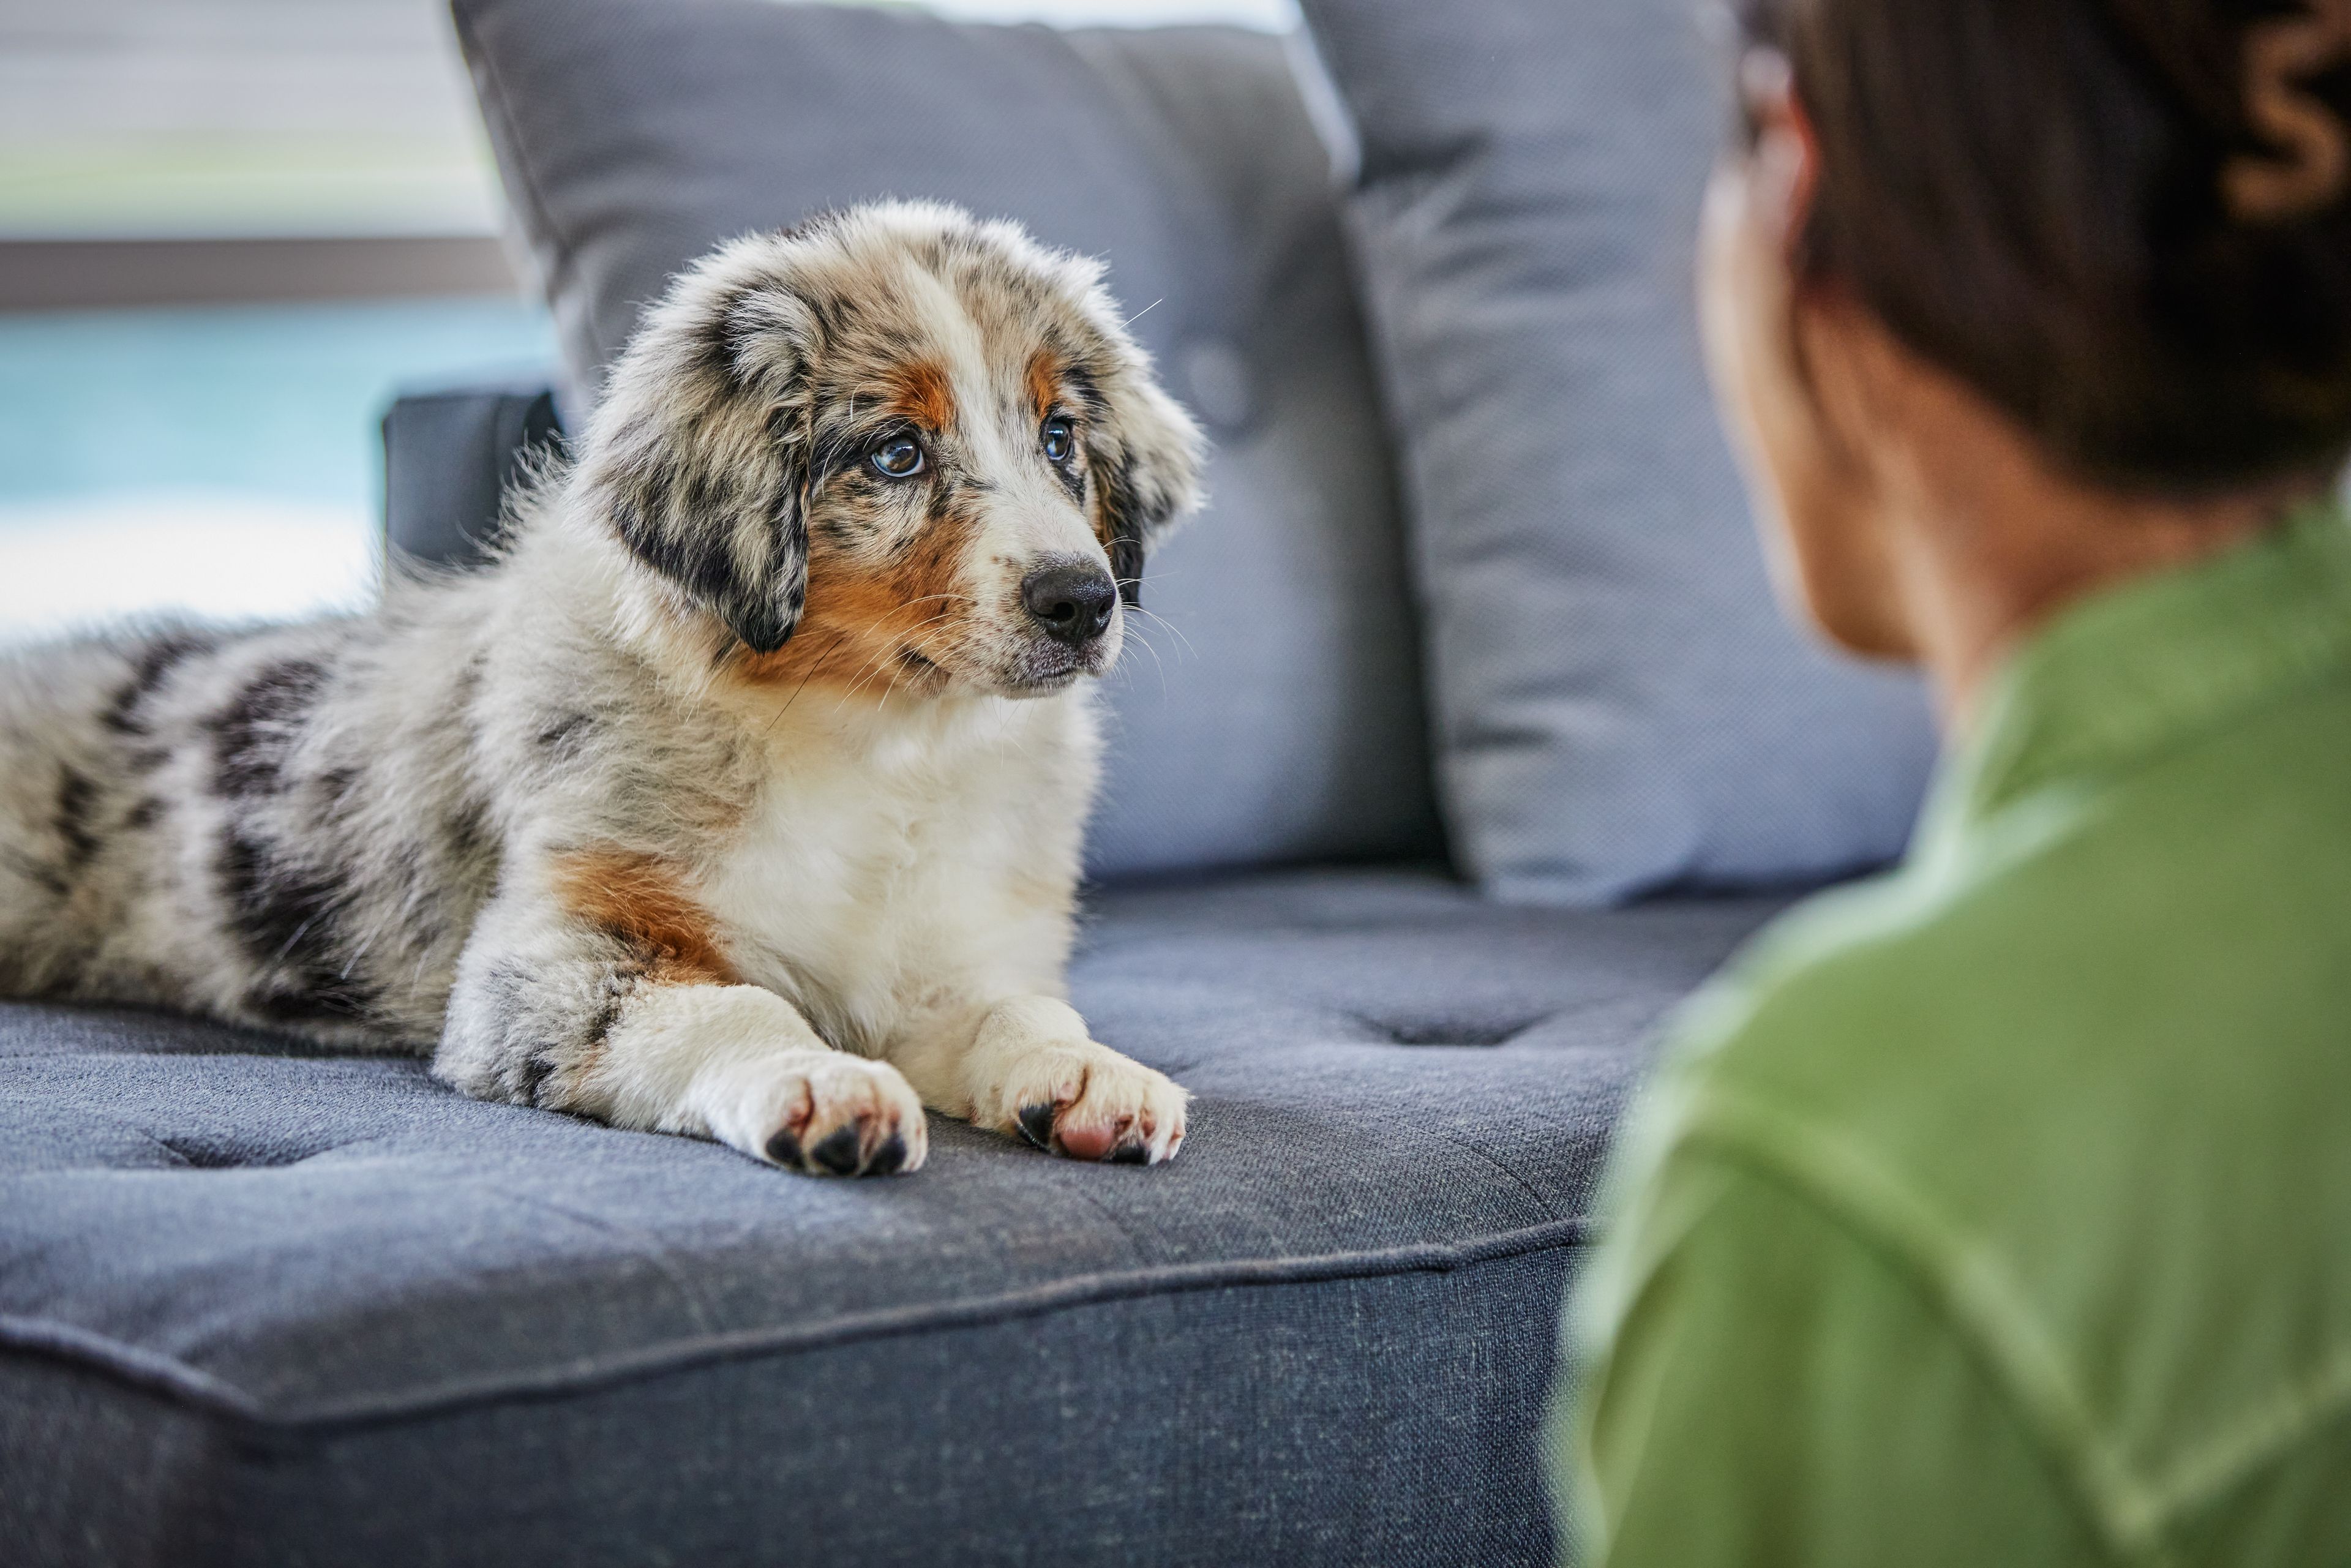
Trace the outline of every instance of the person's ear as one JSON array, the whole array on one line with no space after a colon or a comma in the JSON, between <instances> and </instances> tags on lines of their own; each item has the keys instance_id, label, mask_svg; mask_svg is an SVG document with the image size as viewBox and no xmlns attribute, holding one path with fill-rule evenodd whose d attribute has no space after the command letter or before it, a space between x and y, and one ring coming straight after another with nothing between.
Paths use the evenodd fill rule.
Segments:
<instances>
[{"instance_id":1,"label":"person's ear","mask_svg":"<svg viewBox=\"0 0 2351 1568\"><path fill-rule=\"evenodd\" d=\"M1864 442L1871 422L1855 422L1856 375L1857 309L1838 287L1812 280L1805 247L1820 177L1819 142L1782 57L1760 52L1740 72L1751 139L1719 168L1708 193L1700 256L1702 319L1710 372L1744 468L1777 585L1787 605L1850 651L1876 656L1907 657L1911 648L1887 559L1876 481Z\"/></svg>"},{"instance_id":2,"label":"person's ear","mask_svg":"<svg viewBox=\"0 0 2351 1568\"><path fill-rule=\"evenodd\" d=\"M1740 92L1754 137L1749 191L1752 219L1772 235L1792 275L1801 273L1801 248L1810 224L1820 177L1819 140L1810 116L1796 92L1792 70L1787 58L1774 50L1754 49L1742 59L1739 73Z\"/></svg>"}]
</instances>

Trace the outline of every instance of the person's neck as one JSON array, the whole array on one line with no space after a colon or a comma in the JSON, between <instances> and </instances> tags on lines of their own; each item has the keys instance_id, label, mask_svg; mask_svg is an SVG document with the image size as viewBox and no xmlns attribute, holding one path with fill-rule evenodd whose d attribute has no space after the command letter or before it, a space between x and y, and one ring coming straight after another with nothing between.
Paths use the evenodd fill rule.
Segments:
<instances>
[{"instance_id":1,"label":"person's neck","mask_svg":"<svg viewBox=\"0 0 2351 1568\"><path fill-rule=\"evenodd\" d=\"M1932 438L1912 444L1887 476L1891 545L1908 621L1949 729L1962 736L1972 727L1989 679L2023 641L2068 607L2109 587L2220 553L2272 527L2313 490L2307 484L2189 501L2127 495L2085 485L2053 471L2022 435L1980 410L1951 409Z\"/></svg>"}]
</instances>

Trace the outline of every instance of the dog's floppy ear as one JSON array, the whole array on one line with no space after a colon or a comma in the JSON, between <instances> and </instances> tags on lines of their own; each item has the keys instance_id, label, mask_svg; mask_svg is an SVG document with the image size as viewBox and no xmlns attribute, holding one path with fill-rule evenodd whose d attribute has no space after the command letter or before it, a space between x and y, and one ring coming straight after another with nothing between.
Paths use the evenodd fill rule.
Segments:
<instances>
[{"instance_id":1,"label":"dog's floppy ear","mask_svg":"<svg viewBox=\"0 0 2351 1568\"><path fill-rule=\"evenodd\" d=\"M1131 606L1138 605L1145 556L1178 520L1198 507L1206 443L1198 424L1159 384L1151 361L1102 284L1103 264L1092 258L1057 252L1043 264L1076 310L1075 343L1064 343L1067 373L1088 413L1084 430L1087 466L1094 485L1097 530L1106 546L1122 598Z\"/></svg>"},{"instance_id":2,"label":"dog's floppy ear","mask_svg":"<svg viewBox=\"0 0 2351 1568\"><path fill-rule=\"evenodd\" d=\"M731 245L683 276L648 317L613 371L587 436L579 477L589 501L643 564L667 579L757 653L773 653L789 641L805 606L808 549L805 507L811 463L807 371L816 329L811 311L788 287L789 239L764 237Z\"/></svg>"},{"instance_id":3,"label":"dog's floppy ear","mask_svg":"<svg viewBox=\"0 0 2351 1568\"><path fill-rule=\"evenodd\" d=\"M1098 530L1106 542L1120 595L1129 606L1139 606L1141 583L1147 553L1180 518L1197 507L1204 444L1198 426L1154 380L1138 352L1134 360L1095 382L1096 418L1089 430L1088 465L1095 484Z\"/></svg>"}]
</instances>

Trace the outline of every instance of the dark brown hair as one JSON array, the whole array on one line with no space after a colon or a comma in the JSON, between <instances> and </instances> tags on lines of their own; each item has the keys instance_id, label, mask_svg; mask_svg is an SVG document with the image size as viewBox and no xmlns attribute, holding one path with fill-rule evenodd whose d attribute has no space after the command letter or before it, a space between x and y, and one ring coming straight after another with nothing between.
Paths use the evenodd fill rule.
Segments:
<instances>
[{"instance_id":1,"label":"dark brown hair","mask_svg":"<svg viewBox=\"0 0 2351 1568\"><path fill-rule=\"evenodd\" d=\"M2057 461L2090 481L2137 491L2204 494L2331 470L2351 454L2351 193L2335 179L2293 209L2249 214L2225 190L2231 169L2292 153L2263 135L2248 45L2283 17L2324 29L2304 5L2261 0L1736 0L1746 45L1784 54L1821 146L1816 203L1796 258L1801 281L1846 288L1914 350L1959 376L2031 430ZM2351 114L2351 48L2307 78L2273 84L2293 109L2336 138ZM2314 0L2335 18L2351 17L2346 0Z\"/></svg>"}]
</instances>

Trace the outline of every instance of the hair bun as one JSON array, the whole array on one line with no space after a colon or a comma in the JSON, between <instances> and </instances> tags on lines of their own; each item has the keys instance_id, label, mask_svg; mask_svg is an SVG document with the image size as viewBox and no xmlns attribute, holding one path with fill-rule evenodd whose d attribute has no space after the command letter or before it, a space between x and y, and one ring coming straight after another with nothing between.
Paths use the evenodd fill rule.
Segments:
<instances>
[{"instance_id":1,"label":"hair bun","mask_svg":"<svg viewBox=\"0 0 2351 1568\"><path fill-rule=\"evenodd\" d=\"M2274 150L2233 157L2221 171L2221 189L2229 212L2240 221L2255 224L2284 223L2311 215L2341 201L2351 183L2351 129L2307 88L2311 78L2351 59L2351 0L2306 0L2307 10L2253 24L2244 37L2245 118L2252 130Z\"/></svg>"}]
</instances>

